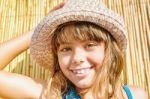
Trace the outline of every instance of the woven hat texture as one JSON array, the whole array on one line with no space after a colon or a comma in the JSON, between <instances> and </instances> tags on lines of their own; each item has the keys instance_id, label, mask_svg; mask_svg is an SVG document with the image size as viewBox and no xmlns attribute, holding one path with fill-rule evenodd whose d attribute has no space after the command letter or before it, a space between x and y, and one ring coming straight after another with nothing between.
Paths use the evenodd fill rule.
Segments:
<instances>
[{"instance_id":1,"label":"woven hat texture","mask_svg":"<svg viewBox=\"0 0 150 99\"><path fill-rule=\"evenodd\" d=\"M59 25L67 22L74 21L84 21L91 22L105 29L111 33L111 34L116 40L118 44L122 51L125 51L127 46L127 40L126 33L127 33L122 17L121 17L117 14L111 10L106 7L102 2L101 0L68 0L63 8L60 9L52 12L41 21L36 28L32 37L31 43L30 46L31 54L32 56L39 65L50 68L49 67L53 64L53 58L51 52L51 41L50 36Z\"/></svg>"}]
</instances>

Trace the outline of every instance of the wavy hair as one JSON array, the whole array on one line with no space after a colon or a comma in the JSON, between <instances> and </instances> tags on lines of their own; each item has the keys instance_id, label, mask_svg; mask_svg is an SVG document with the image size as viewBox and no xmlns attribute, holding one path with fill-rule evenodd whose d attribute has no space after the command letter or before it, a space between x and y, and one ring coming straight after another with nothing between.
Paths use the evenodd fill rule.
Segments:
<instances>
[{"instance_id":1,"label":"wavy hair","mask_svg":"<svg viewBox=\"0 0 150 99\"><path fill-rule=\"evenodd\" d=\"M66 42L68 42L73 38L79 40L93 40L99 42L104 42L105 44L105 56L102 65L97 74L97 80L96 80L94 85L91 88L78 93L81 96L85 94L88 90L92 90L92 94L95 99L109 99L113 98L117 99L121 99L123 98L122 93L121 83L119 79L124 65L124 54L118 46L117 42L116 41L109 32L102 28L92 23L88 22L70 22L59 26L55 31L51 37L52 38L51 43L52 47L52 51L54 60L53 70L53 74L50 79L48 83L47 96L48 99L62 99L62 95L67 91L71 84L71 83L64 75L61 71L59 66L57 54L57 51L61 43L68 41Z\"/></svg>"}]
</instances>

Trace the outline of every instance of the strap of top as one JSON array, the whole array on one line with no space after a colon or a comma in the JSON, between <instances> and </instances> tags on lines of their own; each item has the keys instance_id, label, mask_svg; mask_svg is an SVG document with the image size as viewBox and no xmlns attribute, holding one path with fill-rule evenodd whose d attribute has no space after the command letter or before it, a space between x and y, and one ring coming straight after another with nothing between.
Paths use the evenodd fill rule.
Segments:
<instances>
[{"instance_id":1,"label":"strap of top","mask_svg":"<svg viewBox=\"0 0 150 99\"><path fill-rule=\"evenodd\" d=\"M128 99L133 99L132 93L131 92L128 86L126 84L123 88L125 91L128 97Z\"/></svg>"}]
</instances>

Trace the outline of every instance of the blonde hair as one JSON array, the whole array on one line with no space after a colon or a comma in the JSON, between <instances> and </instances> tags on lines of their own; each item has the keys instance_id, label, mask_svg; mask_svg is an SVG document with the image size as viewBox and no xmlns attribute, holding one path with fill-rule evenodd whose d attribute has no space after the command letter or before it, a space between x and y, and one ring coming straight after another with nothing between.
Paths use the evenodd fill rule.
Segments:
<instances>
[{"instance_id":1,"label":"blonde hair","mask_svg":"<svg viewBox=\"0 0 150 99\"><path fill-rule=\"evenodd\" d=\"M92 23L88 22L70 22L59 26L55 31L55 33L53 33L52 38L51 45L52 43L52 49L54 60L54 66L53 64L54 71L53 75L48 85L48 95L47 93L48 98L53 99L62 99L62 95L66 92L71 84L71 82L67 80L67 79L61 71L59 66L57 54L57 50L61 43L65 42L69 42L72 38L79 40L93 40L99 42L104 42L105 44L105 57L102 65L97 75L97 80L96 80L94 85L90 88L92 90L94 98L97 99L106 99L114 97L112 98L118 99L123 98L119 95L123 94L121 92L121 84L119 81L120 75L123 68L124 62L123 52L121 51L116 42L116 41L109 32L102 28ZM83 94L88 90L86 90L79 93L77 94L81 95Z\"/></svg>"}]
</instances>

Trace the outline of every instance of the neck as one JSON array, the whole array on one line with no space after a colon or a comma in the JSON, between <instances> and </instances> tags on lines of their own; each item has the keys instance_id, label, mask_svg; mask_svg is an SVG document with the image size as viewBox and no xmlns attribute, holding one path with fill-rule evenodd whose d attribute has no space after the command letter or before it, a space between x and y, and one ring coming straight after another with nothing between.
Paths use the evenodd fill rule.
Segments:
<instances>
[{"instance_id":1,"label":"neck","mask_svg":"<svg viewBox=\"0 0 150 99\"><path fill-rule=\"evenodd\" d=\"M80 88L76 88L77 93L78 93L81 98L82 99L94 99L94 97L92 93L93 93L92 88L86 88L82 89ZM112 91L112 87L113 86L109 85L109 90L108 90L110 95L111 93L112 95L113 89ZM112 97L111 99L113 99Z\"/></svg>"},{"instance_id":2,"label":"neck","mask_svg":"<svg viewBox=\"0 0 150 99\"><path fill-rule=\"evenodd\" d=\"M84 89L76 88L76 89L79 94L81 98L82 99L94 99L93 94L92 96L92 92L90 88Z\"/></svg>"},{"instance_id":3,"label":"neck","mask_svg":"<svg viewBox=\"0 0 150 99\"><path fill-rule=\"evenodd\" d=\"M92 96L92 92L87 92L84 94L80 95L81 99L94 99L93 94Z\"/></svg>"}]
</instances>

